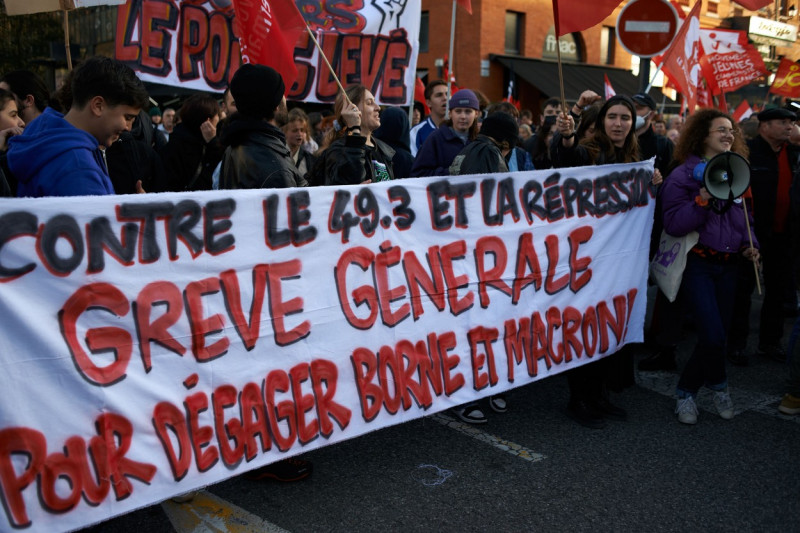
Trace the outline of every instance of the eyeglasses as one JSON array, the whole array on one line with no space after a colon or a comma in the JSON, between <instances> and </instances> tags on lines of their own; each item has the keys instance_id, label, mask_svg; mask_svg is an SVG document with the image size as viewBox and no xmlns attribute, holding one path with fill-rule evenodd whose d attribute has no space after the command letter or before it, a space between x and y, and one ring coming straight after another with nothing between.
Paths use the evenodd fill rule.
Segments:
<instances>
[{"instance_id":1,"label":"eyeglasses","mask_svg":"<svg viewBox=\"0 0 800 533\"><path fill-rule=\"evenodd\" d=\"M718 127L720 128L713 129L709 132L712 133L717 133L720 135L727 135L736 136L737 134L736 130L723 127Z\"/></svg>"}]
</instances>

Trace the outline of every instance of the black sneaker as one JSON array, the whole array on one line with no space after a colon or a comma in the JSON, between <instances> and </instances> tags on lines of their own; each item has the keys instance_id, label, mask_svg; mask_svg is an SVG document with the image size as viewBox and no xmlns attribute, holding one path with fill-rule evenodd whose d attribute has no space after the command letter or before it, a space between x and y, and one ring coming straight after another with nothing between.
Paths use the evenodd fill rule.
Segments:
<instances>
[{"instance_id":1,"label":"black sneaker","mask_svg":"<svg viewBox=\"0 0 800 533\"><path fill-rule=\"evenodd\" d=\"M591 402L591 407L596 411L604 418L619 421L626 421L628 417L626 410L614 405L606 398L601 398L601 399Z\"/></svg>"},{"instance_id":2,"label":"black sneaker","mask_svg":"<svg viewBox=\"0 0 800 533\"><path fill-rule=\"evenodd\" d=\"M508 409L508 405L506 397L504 394L499 394L490 397L488 402L491 409L498 413L505 413Z\"/></svg>"},{"instance_id":3,"label":"black sneaker","mask_svg":"<svg viewBox=\"0 0 800 533\"><path fill-rule=\"evenodd\" d=\"M744 367L749 366L749 359L747 355L743 349L734 349L727 353L727 358L729 362L735 366Z\"/></svg>"},{"instance_id":4,"label":"black sneaker","mask_svg":"<svg viewBox=\"0 0 800 533\"><path fill-rule=\"evenodd\" d=\"M472 403L465 406L456 407L451 410L452 414L462 421L469 424L484 424L488 422L488 420L483 412L479 407L477 403Z\"/></svg>"},{"instance_id":5,"label":"black sneaker","mask_svg":"<svg viewBox=\"0 0 800 533\"><path fill-rule=\"evenodd\" d=\"M767 343L758 345L758 352L757 352L759 356L766 357L778 362L785 363L787 360L787 355L783 347L778 344L765 344Z\"/></svg>"},{"instance_id":6,"label":"black sneaker","mask_svg":"<svg viewBox=\"0 0 800 533\"><path fill-rule=\"evenodd\" d=\"M301 480L310 476L313 471L313 463L301 459L293 458L289 458L246 473L245 477L252 480L259 480L270 479L283 482L292 482Z\"/></svg>"},{"instance_id":7,"label":"black sneaker","mask_svg":"<svg viewBox=\"0 0 800 533\"><path fill-rule=\"evenodd\" d=\"M576 422L585 427L592 429L601 429L605 427L606 423L602 415L595 410L590 404L582 400L577 401L570 401L566 410L567 416Z\"/></svg>"},{"instance_id":8,"label":"black sneaker","mask_svg":"<svg viewBox=\"0 0 800 533\"><path fill-rule=\"evenodd\" d=\"M639 361L638 368L641 371L673 371L677 370L674 349L664 349Z\"/></svg>"}]
</instances>

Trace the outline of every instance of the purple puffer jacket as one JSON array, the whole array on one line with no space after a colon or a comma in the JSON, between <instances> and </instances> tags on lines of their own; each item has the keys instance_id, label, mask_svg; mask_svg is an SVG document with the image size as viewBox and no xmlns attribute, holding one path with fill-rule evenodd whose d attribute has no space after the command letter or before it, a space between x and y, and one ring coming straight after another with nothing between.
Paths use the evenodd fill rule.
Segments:
<instances>
[{"instance_id":1,"label":"purple puffer jacket","mask_svg":"<svg viewBox=\"0 0 800 533\"><path fill-rule=\"evenodd\" d=\"M692 231L698 231L700 244L721 252L737 253L750 245L741 199L736 200L729 210L720 215L711 209L704 208L696 204L695 200L704 184L693 177L693 170L702 161L698 156L690 155L684 163L673 170L664 182L661 194L663 209L664 228L668 234L678 237L684 236ZM758 243L753 233L753 246L759 248ZM720 206L725 202L716 200ZM750 223L752 229L752 217Z\"/></svg>"}]
</instances>

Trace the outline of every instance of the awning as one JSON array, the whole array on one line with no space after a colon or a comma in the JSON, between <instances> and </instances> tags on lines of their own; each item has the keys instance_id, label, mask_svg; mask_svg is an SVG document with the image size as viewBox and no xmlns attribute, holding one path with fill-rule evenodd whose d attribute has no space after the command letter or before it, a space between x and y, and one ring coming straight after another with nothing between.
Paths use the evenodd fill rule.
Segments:
<instances>
[{"instance_id":1,"label":"awning","mask_svg":"<svg viewBox=\"0 0 800 533\"><path fill-rule=\"evenodd\" d=\"M628 70L615 67L570 63L562 63L565 96L568 101L576 101L581 93L587 89L592 90L599 94L604 96L604 74L607 76L616 94L623 94L632 95L640 91L639 79ZM546 97L560 97L558 62L512 56L491 55L490 59L498 62L535 87ZM651 88L649 93L660 106L664 96L658 88ZM676 110L681 106L667 97L665 107Z\"/></svg>"}]
</instances>

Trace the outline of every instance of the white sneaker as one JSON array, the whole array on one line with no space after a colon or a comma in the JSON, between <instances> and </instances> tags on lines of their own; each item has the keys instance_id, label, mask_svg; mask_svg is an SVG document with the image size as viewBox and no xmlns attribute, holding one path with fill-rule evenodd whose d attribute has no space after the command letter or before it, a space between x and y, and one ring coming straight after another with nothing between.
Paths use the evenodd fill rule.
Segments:
<instances>
[{"instance_id":1,"label":"white sneaker","mask_svg":"<svg viewBox=\"0 0 800 533\"><path fill-rule=\"evenodd\" d=\"M727 389L723 391L715 391L713 397L714 403L719 414L724 419L729 420L734 417L734 410L732 400Z\"/></svg>"},{"instance_id":2,"label":"white sneaker","mask_svg":"<svg viewBox=\"0 0 800 533\"><path fill-rule=\"evenodd\" d=\"M681 398L677 400L677 404L675 412L678 416L679 422L686 424L696 424L697 421L698 411L696 404L693 398L690 396L685 398Z\"/></svg>"}]
</instances>

